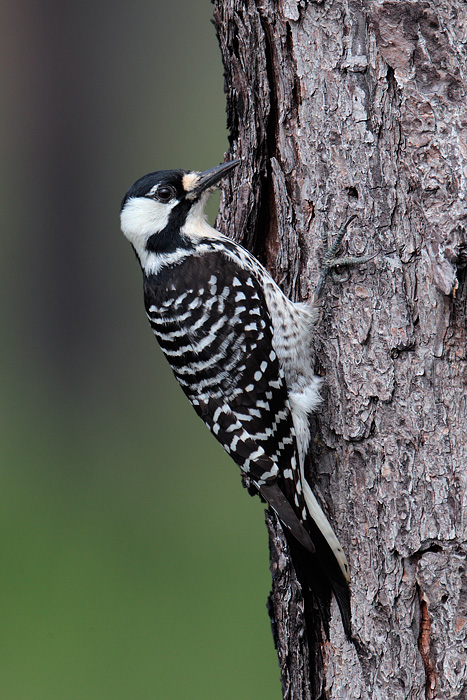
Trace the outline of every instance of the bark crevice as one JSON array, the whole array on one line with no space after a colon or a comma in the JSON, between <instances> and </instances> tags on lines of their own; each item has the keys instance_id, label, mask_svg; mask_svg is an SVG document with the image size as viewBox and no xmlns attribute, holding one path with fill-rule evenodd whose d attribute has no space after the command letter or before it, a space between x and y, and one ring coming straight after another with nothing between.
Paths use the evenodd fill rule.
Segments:
<instances>
[{"instance_id":1,"label":"bark crevice","mask_svg":"<svg viewBox=\"0 0 467 700\"><path fill-rule=\"evenodd\" d=\"M434 700L437 682L436 664L432 657L431 640L431 619L429 614L428 601L422 590L418 588L420 608L420 630L418 640L418 647L424 664L426 680L425 687L425 697L429 700Z\"/></svg>"}]
</instances>

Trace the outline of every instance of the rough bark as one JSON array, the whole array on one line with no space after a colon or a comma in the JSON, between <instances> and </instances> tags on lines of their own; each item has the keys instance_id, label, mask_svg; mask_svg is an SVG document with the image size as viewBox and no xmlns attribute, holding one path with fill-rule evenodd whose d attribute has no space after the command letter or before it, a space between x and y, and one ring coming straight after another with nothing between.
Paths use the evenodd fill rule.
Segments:
<instances>
[{"instance_id":1,"label":"rough bark","mask_svg":"<svg viewBox=\"0 0 467 700\"><path fill-rule=\"evenodd\" d=\"M274 583L271 603L285 698L455 699L467 698L467 580L466 576L467 494L466 211L467 139L466 74L467 4L454 0L419 1L333 0L217 0L214 15L225 67L231 149L244 162L231 189L225 192L219 223L259 256L288 295L306 300L317 282L322 230L331 237L351 213L359 214L343 248L353 255L379 251L377 258L326 289L322 315L315 337L316 368L325 378L324 402L314 422L313 482L348 555L351 567L354 644L346 641L335 609L329 642L317 635L307 676L308 655L294 576L287 567L287 551L275 518L269 518Z\"/></svg>"}]
</instances>

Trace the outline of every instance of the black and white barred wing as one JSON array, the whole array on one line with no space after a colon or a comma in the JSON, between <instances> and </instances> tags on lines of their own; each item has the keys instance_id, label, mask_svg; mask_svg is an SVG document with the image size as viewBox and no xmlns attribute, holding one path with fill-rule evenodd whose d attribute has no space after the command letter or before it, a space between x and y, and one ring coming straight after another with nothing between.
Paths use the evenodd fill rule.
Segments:
<instances>
[{"instance_id":1,"label":"black and white barred wing","mask_svg":"<svg viewBox=\"0 0 467 700\"><path fill-rule=\"evenodd\" d=\"M311 552L315 549L301 521L307 517L301 489L296 442L286 386L273 345L272 325L260 284L249 270L216 250L200 256L188 256L172 271L169 267L159 273L156 284L151 279L145 286L145 303L151 326L181 386L202 419L233 459L255 484L299 542Z\"/></svg>"}]
</instances>

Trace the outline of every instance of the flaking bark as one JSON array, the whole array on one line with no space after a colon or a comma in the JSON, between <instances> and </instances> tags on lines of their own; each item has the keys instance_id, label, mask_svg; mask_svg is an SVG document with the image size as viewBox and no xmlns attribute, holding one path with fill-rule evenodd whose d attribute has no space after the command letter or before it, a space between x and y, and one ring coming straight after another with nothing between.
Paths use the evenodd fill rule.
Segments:
<instances>
[{"instance_id":1,"label":"flaking bark","mask_svg":"<svg viewBox=\"0 0 467 700\"><path fill-rule=\"evenodd\" d=\"M297 300L308 299L318 278L322 231L332 236L352 212L359 215L344 243L344 251L354 255L378 252L377 258L326 287L321 319L315 332L316 370L325 377L324 402L313 423L312 480L351 563L354 644L345 640L336 608L327 642L317 624L313 647L308 654L299 589L288 563L286 546L276 519L268 515L273 586L269 607L280 661L284 698L402 700L467 698L467 471L466 234L467 116L466 83L467 4L453 0L421 1L333 0L217 0L214 19L224 61L231 151L244 162L224 197L218 224L258 255L287 294Z\"/></svg>"}]
</instances>

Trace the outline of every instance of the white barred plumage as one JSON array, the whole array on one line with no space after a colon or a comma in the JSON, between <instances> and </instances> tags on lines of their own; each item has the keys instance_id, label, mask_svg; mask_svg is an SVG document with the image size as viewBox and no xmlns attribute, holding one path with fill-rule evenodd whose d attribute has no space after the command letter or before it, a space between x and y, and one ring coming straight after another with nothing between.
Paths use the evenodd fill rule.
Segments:
<instances>
[{"instance_id":1,"label":"white barred plumage","mask_svg":"<svg viewBox=\"0 0 467 700\"><path fill-rule=\"evenodd\" d=\"M263 266L244 248L209 226L204 218L204 205L211 190L239 161L233 161L201 173L178 170L152 173L138 180L128 192L122 203L121 218L122 230L134 247L143 271L145 306L150 325L181 387L202 419L252 483L276 512L284 525L309 556L311 573L307 580L319 599L326 587L336 594L346 632L350 636L349 570L344 552L329 522L317 501L305 476L305 462L310 440L309 415L319 404L321 381L312 370L311 334L317 315L315 303L294 303L286 297Z\"/></svg>"}]
</instances>

